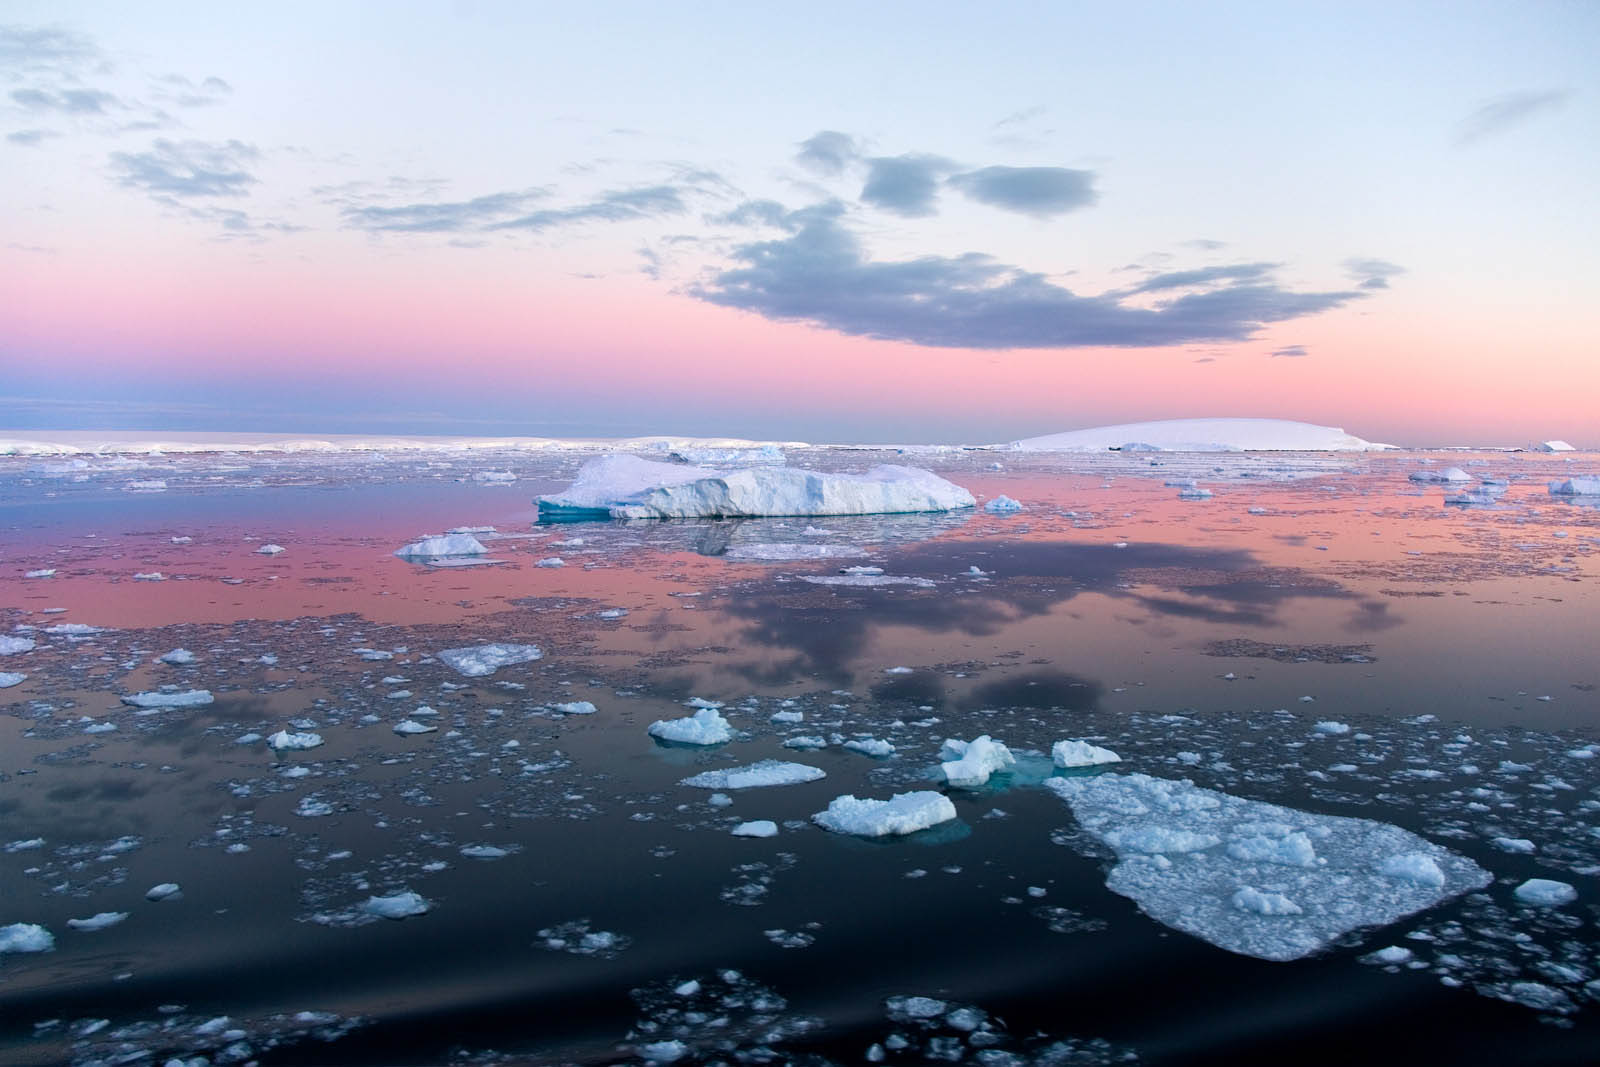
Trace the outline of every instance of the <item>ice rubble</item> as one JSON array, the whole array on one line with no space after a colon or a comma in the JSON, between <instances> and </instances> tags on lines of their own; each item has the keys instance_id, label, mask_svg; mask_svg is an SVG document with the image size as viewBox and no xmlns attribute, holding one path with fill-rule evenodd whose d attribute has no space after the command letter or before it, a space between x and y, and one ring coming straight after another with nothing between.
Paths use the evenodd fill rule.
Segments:
<instances>
[{"instance_id":1,"label":"ice rubble","mask_svg":"<svg viewBox=\"0 0 1600 1067\"><path fill-rule=\"evenodd\" d=\"M393 555L403 558L426 558L481 555L489 550L470 533L455 533L440 535L430 535L395 550Z\"/></svg>"},{"instance_id":2,"label":"ice rubble","mask_svg":"<svg viewBox=\"0 0 1600 1067\"><path fill-rule=\"evenodd\" d=\"M1009 447L1024 451L1055 451L1098 452L1112 449L1183 452L1285 451L1368 451L1389 449L1394 446L1373 443L1348 434L1341 429L1288 420L1248 418L1205 418L1154 421L1089 428L1015 441Z\"/></svg>"},{"instance_id":3,"label":"ice rubble","mask_svg":"<svg viewBox=\"0 0 1600 1067\"><path fill-rule=\"evenodd\" d=\"M802 764L768 759L738 767L707 771L682 780L682 785L719 790L732 790L800 784L825 778L825 772L818 768Z\"/></svg>"},{"instance_id":4,"label":"ice rubble","mask_svg":"<svg viewBox=\"0 0 1600 1067\"><path fill-rule=\"evenodd\" d=\"M813 815L812 821L828 831L870 837L911 834L954 819L957 815L954 805L947 796L933 791L916 791L892 795L890 800L859 799L852 795L839 796L830 803L827 810Z\"/></svg>"},{"instance_id":5,"label":"ice rubble","mask_svg":"<svg viewBox=\"0 0 1600 1067\"><path fill-rule=\"evenodd\" d=\"M480 645L442 650L437 655L440 660L461 674L468 677L479 677L492 674L502 667L539 660L543 654L539 646L507 643L491 643Z\"/></svg>"},{"instance_id":6,"label":"ice rubble","mask_svg":"<svg viewBox=\"0 0 1600 1067\"><path fill-rule=\"evenodd\" d=\"M1004 744L993 740L987 735L982 735L969 742L949 738L943 742L940 754L945 761L941 765L941 770L949 784L955 787L976 788L986 784L992 774L1008 772L1016 763L1016 759Z\"/></svg>"},{"instance_id":7,"label":"ice rubble","mask_svg":"<svg viewBox=\"0 0 1600 1067\"><path fill-rule=\"evenodd\" d=\"M722 472L691 466L656 463L630 456L611 455L589 461L566 491L537 499L542 519L630 518L639 519L774 516L858 515L951 510L976 506L971 493L924 469L890 465L878 466L859 476L774 467Z\"/></svg>"},{"instance_id":8,"label":"ice rubble","mask_svg":"<svg viewBox=\"0 0 1600 1067\"><path fill-rule=\"evenodd\" d=\"M701 708L693 716L669 720L657 720L649 726L647 732L660 740L682 744L705 745L722 744L732 739L733 733L729 724L715 708Z\"/></svg>"},{"instance_id":9,"label":"ice rubble","mask_svg":"<svg viewBox=\"0 0 1600 1067\"><path fill-rule=\"evenodd\" d=\"M1092 766L1121 762L1121 757L1116 753L1081 740L1061 740L1052 745L1052 758L1055 765L1060 768L1072 768Z\"/></svg>"},{"instance_id":10,"label":"ice rubble","mask_svg":"<svg viewBox=\"0 0 1600 1067\"><path fill-rule=\"evenodd\" d=\"M1563 480L1551 481L1548 486L1548 490L1551 495L1578 496L1600 496L1600 476L1570 478Z\"/></svg>"},{"instance_id":11,"label":"ice rubble","mask_svg":"<svg viewBox=\"0 0 1600 1067\"><path fill-rule=\"evenodd\" d=\"M144 692L120 697L122 703L146 710L159 710L194 707L210 705L215 699L209 690L197 689L179 692Z\"/></svg>"},{"instance_id":12,"label":"ice rubble","mask_svg":"<svg viewBox=\"0 0 1600 1067\"><path fill-rule=\"evenodd\" d=\"M1471 861L1394 826L1368 820L1304 812L1197 787L1191 782L1109 773L1091 777L1055 778L1044 783L1071 806L1080 824L1118 856L1107 878L1108 889L1133 899L1150 917L1230 951L1269 960L1291 960L1314 953L1351 930L1388 923L1489 883L1492 877Z\"/></svg>"}]
</instances>

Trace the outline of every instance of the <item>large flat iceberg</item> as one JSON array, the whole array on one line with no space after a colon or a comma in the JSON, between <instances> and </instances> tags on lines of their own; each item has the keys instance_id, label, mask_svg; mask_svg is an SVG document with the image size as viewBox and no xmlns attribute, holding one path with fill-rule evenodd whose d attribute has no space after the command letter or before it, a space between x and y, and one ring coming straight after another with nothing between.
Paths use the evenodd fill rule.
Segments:
<instances>
[{"instance_id":1,"label":"large flat iceberg","mask_svg":"<svg viewBox=\"0 0 1600 1067\"><path fill-rule=\"evenodd\" d=\"M1288 420L1253 418L1202 418L1153 421L1088 428L1015 441L1010 448L1026 451L1100 452L1115 449L1143 451L1200 452L1273 451L1367 451L1388 449L1394 446L1373 443L1346 433L1342 429Z\"/></svg>"},{"instance_id":2,"label":"large flat iceberg","mask_svg":"<svg viewBox=\"0 0 1600 1067\"><path fill-rule=\"evenodd\" d=\"M650 462L633 456L603 456L584 465L567 491L538 499L542 519L622 518L643 519L781 516L859 515L943 511L976 506L972 493L924 469L882 464L860 475L828 473L776 467L721 473L698 467Z\"/></svg>"},{"instance_id":3,"label":"large flat iceberg","mask_svg":"<svg viewBox=\"0 0 1600 1067\"><path fill-rule=\"evenodd\" d=\"M801 784L825 778L825 771L808 765L767 759L744 766L703 772L682 780L682 785L721 790L733 790Z\"/></svg>"},{"instance_id":4,"label":"large flat iceberg","mask_svg":"<svg viewBox=\"0 0 1600 1067\"><path fill-rule=\"evenodd\" d=\"M1314 954L1351 930L1386 924L1491 882L1491 876L1474 862L1395 826L1364 819L1317 814L1249 800L1178 781L1105 772L1095 777L1052 778L1044 784L1069 804L1082 827L1117 854L1107 878L1108 889L1133 899L1150 918L1236 953L1278 962Z\"/></svg>"}]
</instances>

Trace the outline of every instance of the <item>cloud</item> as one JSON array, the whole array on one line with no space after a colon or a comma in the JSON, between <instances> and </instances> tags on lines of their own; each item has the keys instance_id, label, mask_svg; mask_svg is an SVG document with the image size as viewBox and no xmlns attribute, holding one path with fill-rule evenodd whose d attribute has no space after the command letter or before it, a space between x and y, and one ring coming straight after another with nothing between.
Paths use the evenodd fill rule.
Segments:
<instances>
[{"instance_id":1,"label":"cloud","mask_svg":"<svg viewBox=\"0 0 1600 1067\"><path fill-rule=\"evenodd\" d=\"M1272 358L1295 358L1308 356L1309 353L1305 346L1296 344L1283 347L1274 350L1269 353Z\"/></svg>"},{"instance_id":2,"label":"cloud","mask_svg":"<svg viewBox=\"0 0 1600 1067\"><path fill-rule=\"evenodd\" d=\"M497 222L485 227L491 230L514 229L540 231L560 226L593 221L616 222L679 214L688 210L678 187L666 184L608 192L589 202L565 208L540 210L515 218Z\"/></svg>"},{"instance_id":3,"label":"cloud","mask_svg":"<svg viewBox=\"0 0 1600 1067\"><path fill-rule=\"evenodd\" d=\"M1560 109L1573 94L1570 89L1537 91L1521 91L1508 93L1487 102L1458 124L1455 142L1458 146L1465 146L1487 137L1508 131L1539 114Z\"/></svg>"},{"instance_id":4,"label":"cloud","mask_svg":"<svg viewBox=\"0 0 1600 1067\"><path fill-rule=\"evenodd\" d=\"M1290 320L1341 306L1364 295L1359 292L1293 292L1280 287L1262 272L1170 298L1149 308L1124 303L1127 292L1080 296L1040 275L1001 264L981 254L884 262L869 260L856 237L839 224L845 207L835 202L792 213L793 233L783 239L745 244L732 253L738 264L688 291L709 303L754 312L772 320L807 323L846 334L932 346L982 349L1165 346L1192 342L1247 340L1266 324Z\"/></svg>"},{"instance_id":5,"label":"cloud","mask_svg":"<svg viewBox=\"0 0 1600 1067\"><path fill-rule=\"evenodd\" d=\"M1357 281L1363 289L1388 289L1390 278L1406 273L1406 268L1381 259L1357 257L1345 260L1343 264L1348 275Z\"/></svg>"},{"instance_id":6,"label":"cloud","mask_svg":"<svg viewBox=\"0 0 1600 1067\"><path fill-rule=\"evenodd\" d=\"M796 162L810 170L828 176L836 176L860 156L858 144L852 136L836 131L825 130L800 143L800 150L795 157Z\"/></svg>"},{"instance_id":7,"label":"cloud","mask_svg":"<svg viewBox=\"0 0 1600 1067\"><path fill-rule=\"evenodd\" d=\"M90 37L58 27L28 27L16 25L0 26L0 69L33 71L92 62L100 59L100 53Z\"/></svg>"},{"instance_id":8,"label":"cloud","mask_svg":"<svg viewBox=\"0 0 1600 1067\"><path fill-rule=\"evenodd\" d=\"M992 129L1001 129L1009 126L1021 124L1043 116L1049 111L1044 105L1035 105L1012 113L993 123Z\"/></svg>"},{"instance_id":9,"label":"cloud","mask_svg":"<svg viewBox=\"0 0 1600 1067\"><path fill-rule=\"evenodd\" d=\"M502 192L456 202L416 203L393 206L367 205L346 206L340 213L347 227L373 232L453 233L476 229L524 212L531 201L549 194L547 189L534 188L516 192Z\"/></svg>"},{"instance_id":10,"label":"cloud","mask_svg":"<svg viewBox=\"0 0 1600 1067\"><path fill-rule=\"evenodd\" d=\"M1227 242L1204 238L1197 238L1183 242L1184 246L1203 251L1217 251L1227 246Z\"/></svg>"},{"instance_id":11,"label":"cloud","mask_svg":"<svg viewBox=\"0 0 1600 1067\"><path fill-rule=\"evenodd\" d=\"M958 168L950 161L934 155L906 154L895 157L877 157L866 160L870 169L859 199L879 208L904 217L923 217L934 214L940 178Z\"/></svg>"},{"instance_id":12,"label":"cloud","mask_svg":"<svg viewBox=\"0 0 1600 1067\"><path fill-rule=\"evenodd\" d=\"M244 196L257 179L244 168L260 157L256 147L234 140L218 143L193 140L179 142L157 139L149 151L140 153L113 152L109 158L120 185L143 190L155 197L193 198L197 197Z\"/></svg>"},{"instance_id":13,"label":"cloud","mask_svg":"<svg viewBox=\"0 0 1600 1067\"><path fill-rule=\"evenodd\" d=\"M6 134L6 140L10 143L30 147L36 146L42 143L45 139L60 136L53 131L41 129L25 129Z\"/></svg>"},{"instance_id":14,"label":"cloud","mask_svg":"<svg viewBox=\"0 0 1600 1067\"><path fill-rule=\"evenodd\" d=\"M1097 197L1093 184L1094 172L1055 167L1028 167L991 166L953 176L947 181L971 199L988 205L1038 218L1047 218L1093 204Z\"/></svg>"},{"instance_id":15,"label":"cloud","mask_svg":"<svg viewBox=\"0 0 1600 1067\"><path fill-rule=\"evenodd\" d=\"M1175 289L1211 285L1221 282L1255 282L1266 278L1282 264L1257 262L1207 267L1184 271L1162 273L1154 275L1132 289L1126 291L1126 295L1135 295Z\"/></svg>"},{"instance_id":16,"label":"cloud","mask_svg":"<svg viewBox=\"0 0 1600 1067\"><path fill-rule=\"evenodd\" d=\"M233 94L233 87L224 80L214 76L208 77L198 84L183 75L170 74L157 79L156 95L160 98L181 107L200 107L218 104Z\"/></svg>"},{"instance_id":17,"label":"cloud","mask_svg":"<svg viewBox=\"0 0 1600 1067\"><path fill-rule=\"evenodd\" d=\"M107 106L120 106L120 101L112 93L91 89L63 89L58 92L36 89L13 90L9 95L18 106L34 112L55 112L78 115L99 115L105 113Z\"/></svg>"},{"instance_id":18,"label":"cloud","mask_svg":"<svg viewBox=\"0 0 1600 1067\"><path fill-rule=\"evenodd\" d=\"M762 199L743 202L727 212L712 217L707 220L715 225L754 226L762 225L791 230L791 214L785 206L773 200Z\"/></svg>"}]
</instances>

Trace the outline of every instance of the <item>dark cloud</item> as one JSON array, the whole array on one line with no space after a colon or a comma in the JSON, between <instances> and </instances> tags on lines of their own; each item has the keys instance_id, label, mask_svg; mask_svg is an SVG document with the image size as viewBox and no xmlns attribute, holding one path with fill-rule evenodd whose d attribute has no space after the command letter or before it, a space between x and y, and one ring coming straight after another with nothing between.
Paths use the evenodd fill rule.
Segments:
<instances>
[{"instance_id":1,"label":"dark cloud","mask_svg":"<svg viewBox=\"0 0 1600 1067\"><path fill-rule=\"evenodd\" d=\"M477 229L522 213L533 200L547 195L548 190L530 189L516 192L501 192L458 202L416 203L392 206L370 205L350 205L342 208L341 215L346 226L370 232L452 233Z\"/></svg>"},{"instance_id":2,"label":"dark cloud","mask_svg":"<svg viewBox=\"0 0 1600 1067\"><path fill-rule=\"evenodd\" d=\"M146 153L114 152L109 158L120 185L141 189L154 196L180 198L244 196L257 180L245 167L260 158L256 147L234 140L218 143L193 140L179 142L157 139Z\"/></svg>"},{"instance_id":3,"label":"dark cloud","mask_svg":"<svg viewBox=\"0 0 1600 1067\"><path fill-rule=\"evenodd\" d=\"M1274 358L1295 358L1308 356L1309 353L1305 346L1296 344L1283 347L1274 350L1270 352L1270 356Z\"/></svg>"},{"instance_id":4,"label":"dark cloud","mask_svg":"<svg viewBox=\"0 0 1600 1067\"><path fill-rule=\"evenodd\" d=\"M824 130L819 132L799 145L800 150L795 157L796 162L810 170L828 176L836 176L859 157L860 151L855 139L841 132Z\"/></svg>"},{"instance_id":5,"label":"dark cloud","mask_svg":"<svg viewBox=\"0 0 1600 1067\"><path fill-rule=\"evenodd\" d=\"M934 214L940 179L957 168L951 161L932 155L907 154L895 157L877 157L866 160L870 169L859 199L881 209L906 217L922 217Z\"/></svg>"},{"instance_id":6,"label":"dark cloud","mask_svg":"<svg viewBox=\"0 0 1600 1067\"><path fill-rule=\"evenodd\" d=\"M1185 271L1167 272L1154 275L1127 292L1126 296L1184 288L1209 286L1224 282L1258 282L1270 276L1281 264L1262 262L1212 266Z\"/></svg>"},{"instance_id":7,"label":"dark cloud","mask_svg":"<svg viewBox=\"0 0 1600 1067\"><path fill-rule=\"evenodd\" d=\"M54 112L77 115L103 115L109 107L119 106L119 99L111 93L92 89L63 89L55 92L38 89L13 90L9 95L17 105L31 111L40 112Z\"/></svg>"},{"instance_id":8,"label":"dark cloud","mask_svg":"<svg viewBox=\"0 0 1600 1067\"><path fill-rule=\"evenodd\" d=\"M869 260L855 235L839 224L844 208L836 202L790 214L794 231L783 239L745 244L732 253L741 264L690 290L697 298L780 321L803 322L851 335L932 346L992 349L1099 346L1144 347L1248 339L1265 324L1293 319L1337 307L1360 297L1361 292L1294 292L1280 287L1261 271L1220 277L1226 283L1205 291L1184 293L1148 308L1125 303L1128 292L1081 296L1034 273L1001 264L981 254L884 262Z\"/></svg>"},{"instance_id":9,"label":"dark cloud","mask_svg":"<svg viewBox=\"0 0 1600 1067\"><path fill-rule=\"evenodd\" d=\"M1507 131L1540 114L1558 109L1573 95L1571 89L1512 92L1488 101L1459 123L1455 140L1458 146L1465 146L1487 137Z\"/></svg>"},{"instance_id":10,"label":"dark cloud","mask_svg":"<svg viewBox=\"0 0 1600 1067\"><path fill-rule=\"evenodd\" d=\"M536 211L519 217L493 223L485 228L493 230L510 229L540 231L560 226L593 221L616 222L680 214L687 210L680 188L668 184L607 192L590 202L569 207Z\"/></svg>"},{"instance_id":11,"label":"dark cloud","mask_svg":"<svg viewBox=\"0 0 1600 1067\"><path fill-rule=\"evenodd\" d=\"M1406 268L1381 259L1371 258L1353 258L1345 260L1343 265L1348 275L1357 281L1363 289L1388 289L1390 278L1406 273Z\"/></svg>"},{"instance_id":12,"label":"dark cloud","mask_svg":"<svg viewBox=\"0 0 1600 1067\"><path fill-rule=\"evenodd\" d=\"M991 166L950 177L948 182L971 199L999 208L1039 218L1047 218L1093 204L1098 196L1093 186L1095 176L1092 172L1055 167L1025 167Z\"/></svg>"}]
</instances>

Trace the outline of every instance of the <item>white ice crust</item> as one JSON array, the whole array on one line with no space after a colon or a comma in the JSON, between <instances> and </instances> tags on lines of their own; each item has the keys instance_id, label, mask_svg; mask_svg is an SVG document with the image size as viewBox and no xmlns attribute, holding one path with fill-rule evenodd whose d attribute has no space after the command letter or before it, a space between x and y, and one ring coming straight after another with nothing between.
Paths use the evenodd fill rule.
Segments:
<instances>
[{"instance_id":1,"label":"white ice crust","mask_svg":"<svg viewBox=\"0 0 1600 1067\"><path fill-rule=\"evenodd\" d=\"M1133 899L1150 918L1233 952L1278 962L1313 954L1351 930L1388 923L1489 883L1492 877L1470 860L1394 826L1369 820L1316 814L1236 797L1179 781L1110 773L1089 777L1055 778L1044 783L1071 806L1080 824L1118 856L1107 878L1108 889Z\"/></svg>"},{"instance_id":2,"label":"white ice crust","mask_svg":"<svg viewBox=\"0 0 1600 1067\"><path fill-rule=\"evenodd\" d=\"M966 490L924 469L890 465L877 466L861 475L827 473L772 466L724 473L686 465L656 463L630 456L612 455L587 462L567 491L539 498L540 515L549 518L624 518L637 519L852 515L942 511L976 506L974 497Z\"/></svg>"},{"instance_id":3,"label":"white ice crust","mask_svg":"<svg viewBox=\"0 0 1600 1067\"><path fill-rule=\"evenodd\" d=\"M1198 418L1122 424L1064 432L1013 442L1013 450L1095 452L1137 446L1132 450L1184 452L1285 451L1367 451L1388 449L1393 446L1373 443L1346 433L1341 429L1288 420L1248 418Z\"/></svg>"},{"instance_id":4,"label":"white ice crust","mask_svg":"<svg viewBox=\"0 0 1600 1067\"><path fill-rule=\"evenodd\" d=\"M812 815L812 821L823 828L834 832L869 837L878 837L910 834L955 819L957 815L954 805L949 798L935 791L916 791L894 795L888 800L859 799L852 795L836 797L825 811Z\"/></svg>"},{"instance_id":5,"label":"white ice crust","mask_svg":"<svg viewBox=\"0 0 1600 1067\"><path fill-rule=\"evenodd\" d=\"M464 676L477 677L490 675L502 667L539 660L543 654L539 646L507 643L493 643L443 650L437 654L439 659Z\"/></svg>"},{"instance_id":6,"label":"white ice crust","mask_svg":"<svg viewBox=\"0 0 1600 1067\"><path fill-rule=\"evenodd\" d=\"M707 771L682 780L682 785L718 790L734 790L792 785L815 781L826 777L825 772L818 768L802 764L773 760L763 760L756 763L738 767Z\"/></svg>"}]
</instances>

